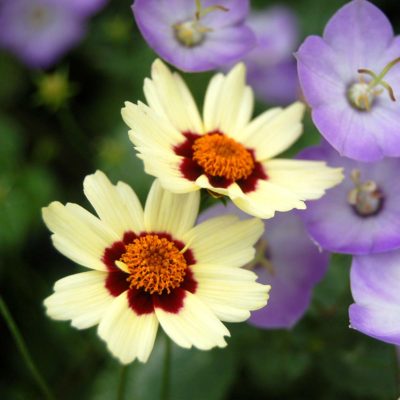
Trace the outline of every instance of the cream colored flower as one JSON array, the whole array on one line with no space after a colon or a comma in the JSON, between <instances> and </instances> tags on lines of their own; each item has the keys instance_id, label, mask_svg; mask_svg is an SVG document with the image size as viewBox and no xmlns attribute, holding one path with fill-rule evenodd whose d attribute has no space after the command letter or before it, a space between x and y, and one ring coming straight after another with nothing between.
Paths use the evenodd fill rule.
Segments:
<instances>
[{"instance_id":1,"label":"cream colored flower","mask_svg":"<svg viewBox=\"0 0 400 400\"><path fill-rule=\"evenodd\" d=\"M235 216L227 216L211 219L193 227L199 209L199 192L184 194L173 194L164 190L156 179L151 188L144 211L133 190L123 182L113 185L103 173L98 171L84 180L84 193L96 211L98 218L76 204L63 205L55 201L43 210L44 222L53 233L52 239L56 248L73 261L86 267L90 271L68 276L56 282L53 294L44 301L48 315L56 320L71 320L74 327L84 329L98 324L98 334L106 343L112 354L125 364L137 359L145 363L151 353L159 324L178 345L187 348L193 346L205 350L226 345L224 337L230 334L221 321L240 322L248 319L251 310L259 309L267 303L269 286L257 284L255 273L239 268L253 259L255 250L253 246L263 232L263 224L257 219L241 221Z\"/></svg>"},{"instance_id":2,"label":"cream colored flower","mask_svg":"<svg viewBox=\"0 0 400 400\"><path fill-rule=\"evenodd\" d=\"M158 59L152 66L152 79L145 79L144 90L148 105L126 102L122 112L123 119L130 128L129 136L144 163L146 172L159 178L163 187L175 193L185 193L204 188L217 194L229 196L238 207L249 214L264 218L271 218L276 211L288 211L294 208L306 209L305 200L318 199L324 194L325 190L338 184L342 179L341 170L327 167L324 162L272 158L286 149L301 135L304 104L297 102L286 108L272 108L250 122L253 109L253 92L245 83L245 66L239 63L225 77L221 72L212 78L206 93L202 118L186 85L178 74L172 72Z\"/></svg>"}]
</instances>

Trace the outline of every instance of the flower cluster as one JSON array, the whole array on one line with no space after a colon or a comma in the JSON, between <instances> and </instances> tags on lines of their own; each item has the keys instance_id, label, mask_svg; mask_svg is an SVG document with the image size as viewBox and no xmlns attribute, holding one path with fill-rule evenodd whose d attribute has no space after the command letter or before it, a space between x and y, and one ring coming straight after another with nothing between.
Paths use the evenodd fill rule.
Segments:
<instances>
[{"instance_id":1,"label":"flower cluster","mask_svg":"<svg viewBox=\"0 0 400 400\"><path fill-rule=\"evenodd\" d=\"M49 317L70 321L78 330L95 326L111 353L126 365L136 359L146 363L153 347L159 325L177 345L205 350L225 346L229 331L222 322L240 322L248 319L255 327L270 328L291 328L307 310L314 285L320 281L327 270L330 251L355 255L351 275L355 304L350 308L351 326L375 337L400 345L400 319L396 313L400 306L396 283L400 269L400 185L397 178L400 159L385 156L400 156L400 110L395 100L399 79L400 43L383 13L366 0L353 0L338 11L325 28L324 37L310 36L296 54L299 80L315 124L325 139L321 145L305 149L294 159L276 157L288 149L302 134L305 104L298 101L283 107L273 107L252 119L254 101L253 84L266 101L288 104L297 97L297 79L291 54L298 34L293 17L286 9L275 9L247 18L250 2L239 0L136 0L132 7L137 26L149 45L166 61L185 71L224 70L210 78L201 112L182 76L159 59L154 60L149 78L144 81L145 102L126 102L121 116L129 128L128 135L147 173L155 178L143 208L133 190L123 182L113 185L102 171L86 177L83 189L97 216L74 204L52 203L42 211L44 220L51 232L54 246L69 259L90 270L63 278L54 285L54 293L44 301ZM203 212L196 223L200 202L200 192L225 201ZM275 82L284 76L284 92L274 91ZM287 35L277 42L272 41L282 30ZM383 279L376 279L378 262ZM246 82L246 66L250 71L249 86Z\"/></svg>"},{"instance_id":2,"label":"flower cluster","mask_svg":"<svg viewBox=\"0 0 400 400\"><path fill-rule=\"evenodd\" d=\"M351 270L351 287L355 303L350 308L350 319L351 327L386 342L400 344L399 289L400 259L400 183L398 177L400 162L400 107L396 100L400 87L400 37L393 34L393 30L387 18L376 6L365 0L353 0L338 11L327 24L323 37L309 36L297 52L299 78L304 95L312 110L313 121L326 140L319 146L303 150L298 157L309 160L324 160L331 165L344 168L345 180L325 197L313 203L302 215L306 227L313 240L322 248L329 251L354 255Z\"/></svg>"}]
</instances>

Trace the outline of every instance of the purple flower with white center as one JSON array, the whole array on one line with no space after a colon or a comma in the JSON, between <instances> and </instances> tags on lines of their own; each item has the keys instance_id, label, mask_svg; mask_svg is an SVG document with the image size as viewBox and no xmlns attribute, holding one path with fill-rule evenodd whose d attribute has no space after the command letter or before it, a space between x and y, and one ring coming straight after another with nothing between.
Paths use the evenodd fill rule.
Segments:
<instances>
[{"instance_id":1,"label":"purple flower with white center","mask_svg":"<svg viewBox=\"0 0 400 400\"><path fill-rule=\"evenodd\" d=\"M325 141L322 145L308 148L304 150L297 156L301 159L314 160L325 160L329 166L343 167L345 176L344 181L334 188L328 191L324 197L318 200L309 202L307 209L301 214L310 235L316 243L324 249L334 252L354 254L354 255L374 253L388 251L400 247L400 181L399 177L400 159L389 158L373 163L364 163L341 156Z\"/></svg>"},{"instance_id":2,"label":"purple flower with white center","mask_svg":"<svg viewBox=\"0 0 400 400\"><path fill-rule=\"evenodd\" d=\"M400 36L395 37L390 23L386 17L376 6L365 0L354 0L337 11L325 28L323 38L316 36L309 36L301 46L297 54L299 78L304 95L312 110L312 118L318 129L331 145L343 155L361 161L377 161L386 156L400 156L400 103L394 99L400 95Z\"/></svg>"},{"instance_id":3,"label":"purple flower with white center","mask_svg":"<svg viewBox=\"0 0 400 400\"><path fill-rule=\"evenodd\" d=\"M249 5L249 0L136 0L132 7L137 24L143 36L151 48L161 57L171 64L184 71L195 72L210 70L218 68L226 64L236 62L255 46L255 37L250 28L243 24L248 13Z\"/></svg>"},{"instance_id":4,"label":"purple flower with white center","mask_svg":"<svg viewBox=\"0 0 400 400\"><path fill-rule=\"evenodd\" d=\"M0 46L12 52L30 67L48 67L53 65L62 55L79 42L86 32L85 19L104 5L106 0L22 0L0 1Z\"/></svg>"},{"instance_id":5,"label":"purple flower with white center","mask_svg":"<svg viewBox=\"0 0 400 400\"><path fill-rule=\"evenodd\" d=\"M308 237L298 212L294 211L285 213L279 213L273 218L265 222L266 230L256 245L256 257L246 268L254 270L258 276L260 282L271 284L271 289L268 307L252 312L249 322L254 325L265 329L290 328L297 323L306 311L310 303L313 287L320 281L327 271L330 256L325 252L321 252L315 244ZM212 207L201 214L200 221L219 215L234 214L246 218L246 214L238 209L230 202L226 207L221 204Z\"/></svg>"},{"instance_id":6,"label":"purple flower with white center","mask_svg":"<svg viewBox=\"0 0 400 400\"><path fill-rule=\"evenodd\" d=\"M296 63L293 53L298 43L298 38L299 34L297 17L289 8L281 6L276 6L260 11L254 12L250 15L247 21L251 29L255 32L257 39L257 45L251 52L247 54L243 60L247 66L248 72L248 82L254 89L256 96L265 102L284 105L291 103L298 98L299 89L296 65Z\"/></svg>"},{"instance_id":7,"label":"purple flower with white center","mask_svg":"<svg viewBox=\"0 0 400 400\"><path fill-rule=\"evenodd\" d=\"M400 250L390 252L386 253L354 257L351 272L351 288L355 304L351 305L349 311L351 327L367 335L382 341L398 345L400 345Z\"/></svg>"}]
</instances>

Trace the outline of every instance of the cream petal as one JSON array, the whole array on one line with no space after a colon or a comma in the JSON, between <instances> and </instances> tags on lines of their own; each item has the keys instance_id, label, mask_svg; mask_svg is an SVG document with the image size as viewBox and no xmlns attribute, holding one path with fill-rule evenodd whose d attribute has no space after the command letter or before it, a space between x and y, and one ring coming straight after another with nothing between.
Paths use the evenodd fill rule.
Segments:
<instances>
[{"instance_id":1,"label":"cream petal","mask_svg":"<svg viewBox=\"0 0 400 400\"><path fill-rule=\"evenodd\" d=\"M184 304L178 313L173 313L167 312L159 308L154 308L160 324L169 337L173 340L180 346L185 348L196 347L202 350L208 350L214 347L226 347L224 336L230 336L229 332L227 329L209 308L198 298L190 292L185 292Z\"/></svg>"},{"instance_id":2,"label":"cream petal","mask_svg":"<svg viewBox=\"0 0 400 400\"><path fill-rule=\"evenodd\" d=\"M98 324L104 314L114 298L108 291L105 286L105 281L108 273L97 271L89 271L68 276L56 282L54 288L55 292L44 301L47 315L56 320L71 320L71 325L79 329L84 329Z\"/></svg>"},{"instance_id":3,"label":"cream petal","mask_svg":"<svg viewBox=\"0 0 400 400\"><path fill-rule=\"evenodd\" d=\"M107 269L101 260L105 249L110 246L113 242L120 239L111 231L98 219L79 206L72 204L65 206L58 202L53 202L47 207L42 209L43 218L48 228L53 232L52 239L55 246L61 253L75 262L84 266L103 271Z\"/></svg>"},{"instance_id":4,"label":"cream petal","mask_svg":"<svg viewBox=\"0 0 400 400\"><path fill-rule=\"evenodd\" d=\"M269 218L273 216L276 211L286 212L295 209L305 209L306 207L304 203L297 195L297 194L282 186L280 186L278 182L269 179L267 180L259 180L255 191L247 193L245 197L233 199L234 204L247 213L262 218Z\"/></svg>"},{"instance_id":5,"label":"cream petal","mask_svg":"<svg viewBox=\"0 0 400 400\"><path fill-rule=\"evenodd\" d=\"M276 159L265 162L265 166L270 182L288 190L297 196L300 200L311 200L320 198L324 194L326 190L335 186L343 180L343 173L341 168L333 168L326 166L325 162L302 160L294 160Z\"/></svg>"},{"instance_id":6,"label":"cream petal","mask_svg":"<svg viewBox=\"0 0 400 400\"><path fill-rule=\"evenodd\" d=\"M248 122L252 112L253 104L253 96L252 91L245 83L245 78L246 70L244 64L240 63L235 66L225 77L218 75L212 79L207 90L204 106L204 122L206 131L219 130L226 134L234 137L237 132L241 131Z\"/></svg>"},{"instance_id":7,"label":"cream petal","mask_svg":"<svg viewBox=\"0 0 400 400\"><path fill-rule=\"evenodd\" d=\"M176 74L172 74L168 68L161 60L157 59L152 66L152 79L145 82L144 90L146 98L151 108L165 118L166 116L178 130L182 132L186 131L197 132L201 132L203 127L199 113L191 94L182 79Z\"/></svg>"},{"instance_id":8,"label":"cream petal","mask_svg":"<svg viewBox=\"0 0 400 400\"><path fill-rule=\"evenodd\" d=\"M147 198L144 216L146 231L165 231L177 238L181 238L185 232L189 230L194 224L198 213L200 201L200 194L198 191L185 194L175 194L163 189L159 181L155 180L151 188Z\"/></svg>"},{"instance_id":9,"label":"cream petal","mask_svg":"<svg viewBox=\"0 0 400 400\"><path fill-rule=\"evenodd\" d=\"M261 125L255 120L247 126L243 134L245 142L243 142L247 147L255 150L257 160L265 160L273 157L282 152L292 145L299 137L303 130L302 119L305 109L305 105L300 102L296 102L278 113L274 111L272 118L266 118L266 122Z\"/></svg>"},{"instance_id":10,"label":"cream petal","mask_svg":"<svg viewBox=\"0 0 400 400\"><path fill-rule=\"evenodd\" d=\"M234 137L243 144L245 144L247 139L253 136L255 132L260 131L266 125L275 117L281 113L282 109L281 107L276 107L268 110L264 112L255 118L245 127L239 132Z\"/></svg>"},{"instance_id":11,"label":"cream petal","mask_svg":"<svg viewBox=\"0 0 400 400\"><path fill-rule=\"evenodd\" d=\"M137 359L142 362L146 362L153 348L158 326L158 322L155 313L137 315L128 305L127 291L115 298L100 322L98 329L99 336L105 341L110 352L122 362L120 363L127 364Z\"/></svg>"},{"instance_id":12,"label":"cream petal","mask_svg":"<svg viewBox=\"0 0 400 400\"><path fill-rule=\"evenodd\" d=\"M168 120L164 119L152 109L140 102L137 105L129 102L125 102L125 106L121 111L122 116L126 124L132 129L129 136L132 142L137 146L141 145L158 148L172 152L173 146L182 142L184 138L179 130L171 124Z\"/></svg>"},{"instance_id":13,"label":"cream petal","mask_svg":"<svg viewBox=\"0 0 400 400\"><path fill-rule=\"evenodd\" d=\"M241 322L250 317L250 311L259 309L265 306L267 303L270 286L255 282L257 277L254 272L239 268L230 268L225 266L208 264L196 264L193 268L195 278L198 283L198 287L195 294L202 299L222 321L231 322Z\"/></svg>"},{"instance_id":14,"label":"cream petal","mask_svg":"<svg viewBox=\"0 0 400 400\"><path fill-rule=\"evenodd\" d=\"M204 121L204 126L205 132L209 132L214 130L218 127L219 123L218 115L217 111L219 106L220 96L221 90L224 83L225 78L222 73L218 73L212 77L207 88L204 103L203 115Z\"/></svg>"},{"instance_id":15,"label":"cream petal","mask_svg":"<svg viewBox=\"0 0 400 400\"><path fill-rule=\"evenodd\" d=\"M237 217L230 215L210 219L196 226L183 236L183 240L190 245L197 263L217 263L232 267L242 266L251 261L254 256L255 251L253 246L262 234L264 230L264 225L259 219L251 219L240 221Z\"/></svg>"},{"instance_id":16,"label":"cream petal","mask_svg":"<svg viewBox=\"0 0 400 400\"><path fill-rule=\"evenodd\" d=\"M125 232L132 231L137 233L143 231L143 210L139 200L133 190L127 185L121 182L116 186L112 184L105 174L97 170L95 174L87 176L84 181L84 193L96 211L101 220L114 230L119 237L122 237Z\"/></svg>"}]
</instances>

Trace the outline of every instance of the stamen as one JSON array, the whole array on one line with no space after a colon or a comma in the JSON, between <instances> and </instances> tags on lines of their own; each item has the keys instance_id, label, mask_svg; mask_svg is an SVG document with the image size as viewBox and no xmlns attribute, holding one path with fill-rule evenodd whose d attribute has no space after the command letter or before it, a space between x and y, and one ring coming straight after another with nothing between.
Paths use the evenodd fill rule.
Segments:
<instances>
[{"instance_id":1,"label":"stamen","mask_svg":"<svg viewBox=\"0 0 400 400\"><path fill-rule=\"evenodd\" d=\"M361 180L361 172L357 168L351 171L350 177L355 186L348 194L347 200L357 214L363 217L375 215L382 209L384 197L382 192L374 181L370 180L363 182Z\"/></svg>"},{"instance_id":2,"label":"stamen","mask_svg":"<svg viewBox=\"0 0 400 400\"><path fill-rule=\"evenodd\" d=\"M148 235L135 239L132 243L125 246L126 252L122 255L120 260L124 270L128 270L129 276L127 280L132 288L140 289L151 294L156 293L160 295L166 292L168 294L175 288L179 287L182 283L186 274L187 264L183 255L172 241L165 238L161 238L157 235Z\"/></svg>"},{"instance_id":3,"label":"stamen","mask_svg":"<svg viewBox=\"0 0 400 400\"><path fill-rule=\"evenodd\" d=\"M377 74L371 70L363 68L357 70L358 73L370 76L372 79L367 83L361 75L359 82L351 85L348 91L348 97L352 105L362 111L370 111L373 99L382 93L385 88L388 93L389 97L392 101L397 101L392 87L385 81L383 79L386 75L394 66L400 62L400 56L386 65L379 74ZM382 89L376 89L381 85Z\"/></svg>"},{"instance_id":4,"label":"stamen","mask_svg":"<svg viewBox=\"0 0 400 400\"><path fill-rule=\"evenodd\" d=\"M229 9L223 6L219 5L210 6L205 8L203 8L201 4L201 0L195 0L196 4L196 11L195 16L196 20L200 20L200 18L201 18L212 12L217 10L226 12L230 10Z\"/></svg>"},{"instance_id":5,"label":"stamen","mask_svg":"<svg viewBox=\"0 0 400 400\"><path fill-rule=\"evenodd\" d=\"M180 43L187 47L194 47L202 43L207 33L212 31L212 29L201 24L201 18L204 17L210 13L218 10L221 11L230 11L226 7L218 5L211 6L203 8L200 0L195 0L196 4L196 11L193 19L190 19L173 25L175 36Z\"/></svg>"},{"instance_id":6,"label":"stamen","mask_svg":"<svg viewBox=\"0 0 400 400\"><path fill-rule=\"evenodd\" d=\"M217 133L215 134L207 134L197 139L193 145L193 158L204 170L208 175L223 177L227 179L235 181L240 179L247 178L252 172L254 168L254 161L251 154L243 145L228 137L222 134Z\"/></svg>"}]
</instances>

